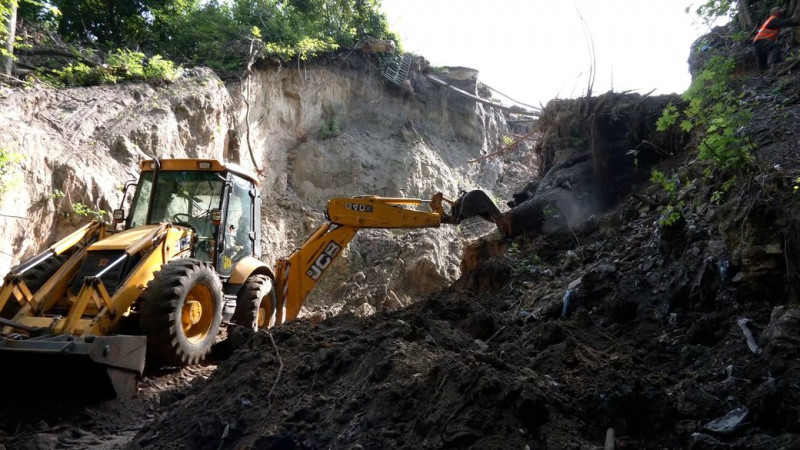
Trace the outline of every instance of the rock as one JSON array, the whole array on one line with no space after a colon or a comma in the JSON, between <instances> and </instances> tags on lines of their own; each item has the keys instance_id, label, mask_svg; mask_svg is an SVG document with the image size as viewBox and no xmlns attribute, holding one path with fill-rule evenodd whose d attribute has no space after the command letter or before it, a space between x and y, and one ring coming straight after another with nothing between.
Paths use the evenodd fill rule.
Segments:
<instances>
[{"instance_id":1,"label":"rock","mask_svg":"<svg viewBox=\"0 0 800 450\"><path fill-rule=\"evenodd\" d=\"M695 432L691 436L691 440L689 448L692 450L698 450L705 449L718 448L725 445L720 441L709 435L704 433Z\"/></svg>"},{"instance_id":2,"label":"rock","mask_svg":"<svg viewBox=\"0 0 800 450\"><path fill-rule=\"evenodd\" d=\"M791 346L796 347L800 342L800 308L791 308L785 305L781 305L774 308L771 314L770 322L762 333L759 339L763 346Z\"/></svg>"},{"instance_id":3,"label":"rock","mask_svg":"<svg viewBox=\"0 0 800 450\"><path fill-rule=\"evenodd\" d=\"M446 285L447 281L443 275L439 273L439 268L431 255L424 255L416 259L408 262L405 268L404 279L407 286L412 287L412 292L426 295L443 289Z\"/></svg>"},{"instance_id":4,"label":"rock","mask_svg":"<svg viewBox=\"0 0 800 450\"><path fill-rule=\"evenodd\" d=\"M616 266L613 264L600 264L594 268L594 272L595 271L601 274L611 274L616 272Z\"/></svg>"},{"instance_id":5,"label":"rock","mask_svg":"<svg viewBox=\"0 0 800 450\"><path fill-rule=\"evenodd\" d=\"M355 315L362 317L364 317L372 315L376 312L374 307L368 303L365 302L360 305L354 312Z\"/></svg>"},{"instance_id":6,"label":"rock","mask_svg":"<svg viewBox=\"0 0 800 450\"><path fill-rule=\"evenodd\" d=\"M717 259L721 258L724 254L725 248L724 241L720 240L712 240L708 241L706 249L709 255Z\"/></svg>"},{"instance_id":7,"label":"rock","mask_svg":"<svg viewBox=\"0 0 800 450\"><path fill-rule=\"evenodd\" d=\"M748 408L744 407L740 407L731 411L725 415L714 420L705 425L704 429L721 434L729 434L734 432L740 428L749 414Z\"/></svg>"},{"instance_id":8,"label":"rock","mask_svg":"<svg viewBox=\"0 0 800 450\"><path fill-rule=\"evenodd\" d=\"M646 280L648 284L652 287L656 287L659 283L661 281L662 277L661 273L656 271L657 272L651 272L646 275Z\"/></svg>"},{"instance_id":9,"label":"rock","mask_svg":"<svg viewBox=\"0 0 800 450\"><path fill-rule=\"evenodd\" d=\"M483 341L479 339L474 339L474 343L477 348L479 352L485 353L489 348L488 344L487 344Z\"/></svg>"},{"instance_id":10,"label":"rock","mask_svg":"<svg viewBox=\"0 0 800 450\"><path fill-rule=\"evenodd\" d=\"M572 250L568 250L565 256L565 260L561 267L561 270L564 271L568 270L578 264L578 257L576 253Z\"/></svg>"}]
</instances>

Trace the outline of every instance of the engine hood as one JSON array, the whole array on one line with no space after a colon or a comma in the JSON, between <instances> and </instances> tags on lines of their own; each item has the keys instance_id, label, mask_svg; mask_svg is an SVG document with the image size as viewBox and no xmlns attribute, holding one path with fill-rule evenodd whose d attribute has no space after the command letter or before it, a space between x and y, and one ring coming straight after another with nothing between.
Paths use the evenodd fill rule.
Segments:
<instances>
[{"instance_id":1,"label":"engine hood","mask_svg":"<svg viewBox=\"0 0 800 450\"><path fill-rule=\"evenodd\" d=\"M132 244L140 240L155 229L161 226L159 223L152 225L145 225L131 229L112 234L101 240L94 243L86 249L90 252L95 251L125 250ZM172 227L181 229L183 227Z\"/></svg>"}]
</instances>

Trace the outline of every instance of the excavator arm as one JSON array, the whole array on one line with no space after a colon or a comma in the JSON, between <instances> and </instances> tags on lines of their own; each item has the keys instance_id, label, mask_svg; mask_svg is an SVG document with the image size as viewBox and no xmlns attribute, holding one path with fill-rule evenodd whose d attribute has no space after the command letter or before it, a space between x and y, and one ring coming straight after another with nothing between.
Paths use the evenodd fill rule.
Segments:
<instances>
[{"instance_id":1,"label":"excavator arm","mask_svg":"<svg viewBox=\"0 0 800 450\"><path fill-rule=\"evenodd\" d=\"M341 198L334 198L328 201L327 215L329 220L324 223L297 249L289 257L278 260L275 267L276 317L276 325L297 318L301 307L324 273L361 228L437 228L443 223L456 224L469 217L480 216L495 223L504 235L504 217L484 191L463 192L455 202L445 199L441 193L437 193L429 200L410 198L389 198L372 196ZM409 208L428 204L430 212ZM443 203L450 204L450 214L444 212Z\"/></svg>"}]
</instances>

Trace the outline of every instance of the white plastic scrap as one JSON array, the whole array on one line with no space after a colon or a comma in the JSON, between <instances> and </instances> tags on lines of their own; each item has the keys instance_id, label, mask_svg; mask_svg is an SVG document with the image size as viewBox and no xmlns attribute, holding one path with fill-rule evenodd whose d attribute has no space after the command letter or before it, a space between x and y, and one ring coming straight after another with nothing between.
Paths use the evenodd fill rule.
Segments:
<instances>
[{"instance_id":1,"label":"white plastic scrap","mask_svg":"<svg viewBox=\"0 0 800 450\"><path fill-rule=\"evenodd\" d=\"M711 431L722 434L727 434L736 431L743 424L749 413L748 407L739 407L727 413L726 415L716 419L706 424L704 428Z\"/></svg>"},{"instance_id":2,"label":"white plastic scrap","mask_svg":"<svg viewBox=\"0 0 800 450\"><path fill-rule=\"evenodd\" d=\"M751 332L747 326L749 319L745 318L741 318L737 320L737 324L739 325L743 332L745 336L748 347L750 351L756 354L760 354L761 350L754 338Z\"/></svg>"}]
</instances>

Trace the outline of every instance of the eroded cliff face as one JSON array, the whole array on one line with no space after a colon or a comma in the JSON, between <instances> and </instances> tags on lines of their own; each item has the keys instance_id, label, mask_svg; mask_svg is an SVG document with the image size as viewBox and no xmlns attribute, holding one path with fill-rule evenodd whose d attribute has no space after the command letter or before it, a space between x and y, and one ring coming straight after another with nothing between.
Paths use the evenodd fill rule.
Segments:
<instances>
[{"instance_id":1,"label":"eroded cliff face","mask_svg":"<svg viewBox=\"0 0 800 450\"><path fill-rule=\"evenodd\" d=\"M0 147L19 161L3 181L7 187L0 200L0 237L1 247L0 270L4 273L21 259L31 256L90 218L80 215L80 204L92 209L109 211L119 204L122 184L127 180L135 178L140 160L151 157L219 157L224 143L223 113L231 98L212 74L203 71L191 74L174 85L157 88L142 84L56 90L38 87L28 91L4 90L0 118Z\"/></svg>"},{"instance_id":2,"label":"eroded cliff face","mask_svg":"<svg viewBox=\"0 0 800 450\"><path fill-rule=\"evenodd\" d=\"M179 81L163 87L138 84L56 90L39 87L29 90L5 90L0 111L0 148L21 156L0 203L0 273L89 220L74 203L108 211L120 204L122 183L135 177L140 160L155 157L209 157L234 162L258 171L262 180L264 260L270 263L294 249L322 222L326 200L333 196L372 195L428 198L437 191L454 198L460 189L481 188L502 195L519 182L520 164L494 159L479 163L468 162L499 146L507 130L503 116L436 86L412 71L413 93L383 82L375 62L355 53L345 58L292 67L263 67L248 80L226 84L207 69L189 69ZM328 276L317 296L340 298L343 290L360 289L370 304L362 308L395 307L404 302L404 295L433 292L456 278L463 238L490 228L488 224L470 224L456 228L412 231L362 231Z\"/></svg>"}]
</instances>

